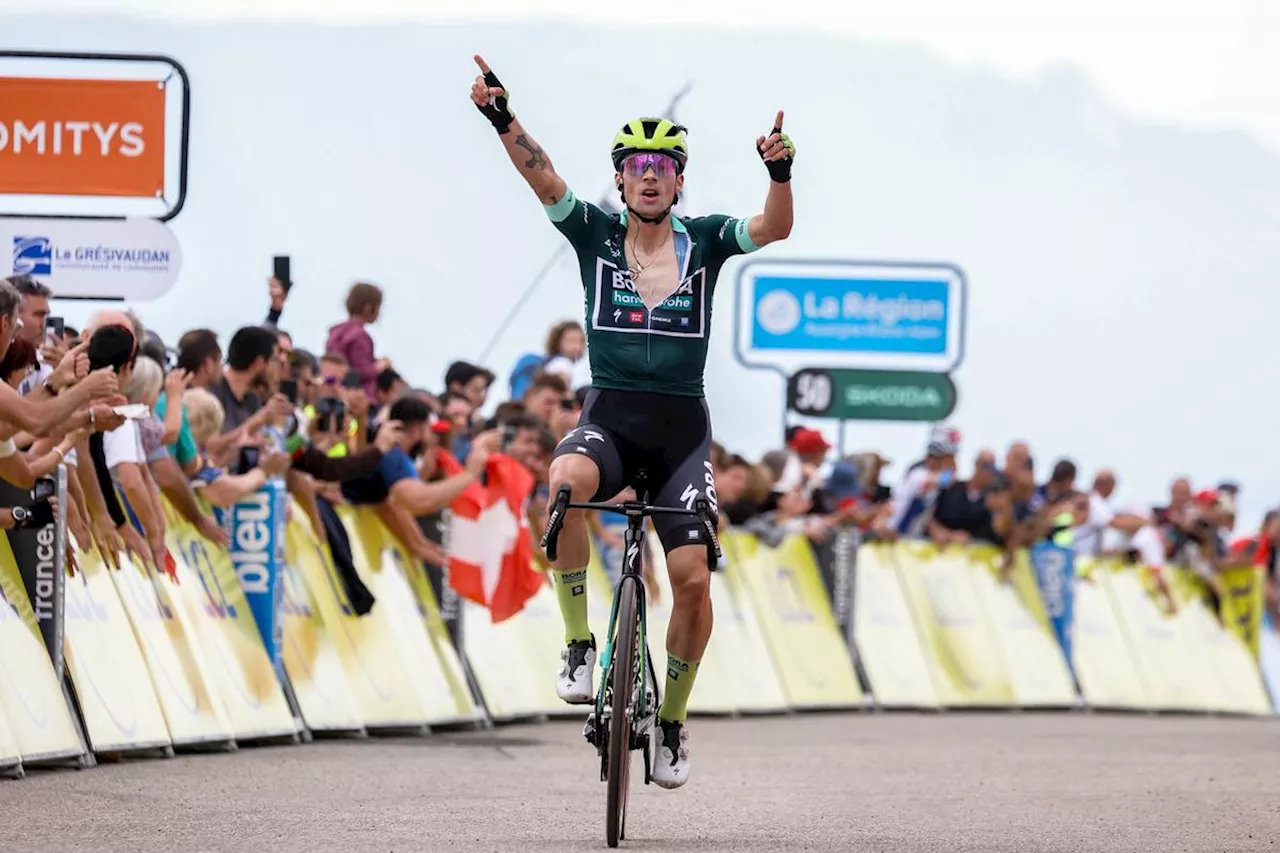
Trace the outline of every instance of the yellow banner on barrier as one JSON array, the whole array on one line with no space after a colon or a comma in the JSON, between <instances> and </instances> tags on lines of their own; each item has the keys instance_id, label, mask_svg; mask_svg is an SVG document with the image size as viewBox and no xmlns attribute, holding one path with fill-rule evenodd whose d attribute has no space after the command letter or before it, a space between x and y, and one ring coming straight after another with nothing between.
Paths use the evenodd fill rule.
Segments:
<instances>
[{"instance_id":1,"label":"yellow banner on barrier","mask_svg":"<svg viewBox=\"0 0 1280 853\"><path fill-rule=\"evenodd\" d=\"M170 745L169 732L144 658L108 569L96 552L78 555L79 573L65 579L65 657L91 747L95 752L160 748Z\"/></svg>"},{"instance_id":2,"label":"yellow banner on barrier","mask_svg":"<svg viewBox=\"0 0 1280 853\"><path fill-rule=\"evenodd\" d=\"M1151 707L1138 665L1130 650L1128 641L1106 590L1099 578L1104 573L1096 568L1092 559L1083 557L1077 564L1073 608L1073 664L1083 697L1089 706L1096 708L1133 709L1146 709Z\"/></svg>"},{"instance_id":3,"label":"yellow banner on barrier","mask_svg":"<svg viewBox=\"0 0 1280 853\"><path fill-rule=\"evenodd\" d=\"M13 739L24 762L79 756L85 752L65 698L44 643L6 536L0 532L0 711L7 719Z\"/></svg>"},{"instance_id":4,"label":"yellow banner on barrier","mask_svg":"<svg viewBox=\"0 0 1280 853\"><path fill-rule=\"evenodd\" d=\"M500 721L542 715L559 709L548 701L544 682L550 683L554 691L555 665L549 668L531 662L525 644L525 635L519 626L520 614L499 623L492 623L489 612L486 608L467 599L461 599L463 626L463 648L491 718ZM597 634L598 643L602 646L602 641ZM588 709L582 708L584 717Z\"/></svg>"},{"instance_id":5,"label":"yellow banner on barrier","mask_svg":"<svg viewBox=\"0 0 1280 853\"><path fill-rule=\"evenodd\" d=\"M1001 581L1004 553L994 548L980 546L969 549L974 587L985 610L988 622L1002 652L1015 703L1021 707L1071 707L1078 703L1075 687L1062 649L1052 632L1026 551L1019 551L1011 567L1008 583Z\"/></svg>"},{"instance_id":6,"label":"yellow banner on barrier","mask_svg":"<svg viewBox=\"0 0 1280 853\"><path fill-rule=\"evenodd\" d=\"M896 568L892 543L863 544L858 550L855 565L853 620L855 642L877 705L889 708L938 708L940 703L922 644Z\"/></svg>"},{"instance_id":7,"label":"yellow banner on barrier","mask_svg":"<svg viewBox=\"0 0 1280 853\"><path fill-rule=\"evenodd\" d=\"M483 715L472 695L461 660L441 613L441 609L430 580L423 566L415 561L413 570L406 573L420 616L423 620L441 666L450 688L450 694L454 702L454 719L475 721L482 719ZM402 551L403 559L410 560L409 554Z\"/></svg>"},{"instance_id":8,"label":"yellow banner on barrier","mask_svg":"<svg viewBox=\"0 0 1280 853\"><path fill-rule=\"evenodd\" d=\"M836 624L827 594L807 540L800 536L790 536L776 549L761 545L742 567L741 576L754 604L790 707L797 708L848 707L862 705L864 699L845 640Z\"/></svg>"},{"instance_id":9,"label":"yellow banner on barrier","mask_svg":"<svg viewBox=\"0 0 1280 853\"><path fill-rule=\"evenodd\" d=\"M1014 704L1014 694L998 643L975 587L973 567L964 548L950 548L940 551L929 542L900 542L893 552L898 561L899 576L916 620L940 702L945 706L1001 706Z\"/></svg>"},{"instance_id":10,"label":"yellow banner on barrier","mask_svg":"<svg viewBox=\"0 0 1280 853\"><path fill-rule=\"evenodd\" d=\"M1137 665L1151 708L1161 710L1205 710L1212 704L1204 688L1197 683L1198 664L1188 665L1188 654L1194 652L1184 640L1182 623L1176 617L1166 614L1145 586L1137 569L1104 561L1097 563L1095 574L1097 580L1107 592L1118 620L1124 632L1130 653Z\"/></svg>"},{"instance_id":11,"label":"yellow banner on barrier","mask_svg":"<svg viewBox=\"0 0 1280 853\"><path fill-rule=\"evenodd\" d=\"M233 740L232 729L222 701L211 684L196 640L189 634L179 606L170 599L164 586L154 583L152 573L134 563L130 555L121 555L120 570L109 572L143 655L173 743L177 745L207 742L229 742Z\"/></svg>"},{"instance_id":12,"label":"yellow banner on barrier","mask_svg":"<svg viewBox=\"0 0 1280 853\"><path fill-rule=\"evenodd\" d=\"M1225 591L1221 601L1221 616L1224 623L1243 643L1256 661L1259 653L1259 641L1262 624L1265 585L1263 571L1260 567L1248 566L1226 570L1220 573L1219 578Z\"/></svg>"},{"instance_id":13,"label":"yellow banner on barrier","mask_svg":"<svg viewBox=\"0 0 1280 853\"><path fill-rule=\"evenodd\" d=\"M536 595L526 601L521 611L511 620L522 640L521 645L533 675L532 684L539 696L539 703L543 713L553 716L583 716L585 709L565 703L556 696L554 674L560 662L560 653L565 647L563 621L554 589L548 581L543 584Z\"/></svg>"},{"instance_id":14,"label":"yellow banner on barrier","mask_svg":"<svg viewBox=\"0 0 1280 853\"><path fill-rule=\"evenodd\" d=\"M747 713L773 713L787 710L787 699L753 605L741 579L740 560L754 552L755 538L749 534L730 531L723 536L721 542L726 565L711 575L711 592L715 619L712 638L726 653L721 655L720 665L725 666L733 693L732 702L737 711ZM745 537L750 542L744 543L738 540Z\"/></svg>"},{"instance_id":15,"label":"yellow banner on barrier","mask_svg":"<svg viewBox=\"0 0 1280 853\"><path fill-rule=\"evenodd\" d=\"M422 662L427 672L425 683L429 691L428 722L440 724L446 723L473 722L482 716L474 703L458 656L442 620L423 564L411 556L379 522L384 537L382 555L384 565L396 571L405 585L406 593L404 615L415 642L425 641L431 653ZM438 628L432 631L433 621Z\"/></svg>"},{"instance_id":16,"label":"yellow banner on barrier","mask_svg":"<svg viewBox=\"0 0 1280 853\"><path fill-rule=\"evenodd\" d=\"M203 539L190 524L184 522L168 526L168 544L175 558L179 583L175 585L166 575L155 576L156 585L166 588L174 601L178 603L204 658L210 685L220 699L236 739L289 736L298 733L295 721L228 552Z\"/></svg>"},{"instance_id":17,"label":"yellow banner on barrier","mask_svg":"<svg viewBox=\"0 0 1280 853\"><path fill-rule=\"evenodd\" d=\"M0 703L0 770L8 771L21 764L21 758L20 749L16 738L8 722L3 709L4 704Z\"/></svg>"},{"instance_id":18,"label":"yellow banner on barrier","mask_svg":"<svg viewBox=\"0 0 1280 853\"><path fill-rule=\"evenodd\" d=\"M418 608L414 594L406 578L409 567L402 552L372 510L365 508L341 507L339 513L349 533L355 566L365 584L377 599L373 613L380 611L406 664L404 671L429 724L458 721L457 703Z\"/></svg>"},{"instance_id":19,"label":"yellow banner on barrier","mask_svg":"<svg viewBox=\"0 0 1280 853\"><path fill-rule=\"evenodd\" d=\"M342 661L304 576L286 559L282 566L282 596L281 601L283 661L292 691L306 726L313 731L348 732L363 732L364 728Z\"/></svg>"},{"instance_id":20,"label":"yellow banner on barrier","mask_svg":"<svg viewBox=\"0 0 1280 853\"><path fill-rule=\"evenodd\" d=\"M385 617L381 601L375 603L372 611L362 617L355 613L339 581L327 550L301 519L296 508L286 530L286 560L306 582L340 659L361 720L366 728L416 728L426 724L426 712L419 704L405 671L408 664Z\"/></svg>"},{"instance_id":21,"label":"yellow banner on barrier","mask_svg":"<svg viewBox=\"0 0 1280 853\"><path fill-rule=\"evenodd\" d=\"M1202 581L1187 569L1174 569L1170 581L1179 606L1178 619L1184 623L1185 638L1189 647L1196 650L1195 660L1200 662L1200 681L1207 686L1206 694L1212 711L1270 716L1272 708L1256 661L1241 638L1227 629L1206 604L1206 589Z\"/></svg>"}]
</instances>

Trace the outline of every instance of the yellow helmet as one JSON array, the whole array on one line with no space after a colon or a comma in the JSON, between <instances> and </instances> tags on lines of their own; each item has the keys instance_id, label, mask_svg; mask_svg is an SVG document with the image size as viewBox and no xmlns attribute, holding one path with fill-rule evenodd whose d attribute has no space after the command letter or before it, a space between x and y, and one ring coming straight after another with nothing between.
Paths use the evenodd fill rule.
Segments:
<instances>
[{"instance_id":1,"label":"yellow helmet","mask_svg":"<svg viewBox=\"0 0 1280 853\"><path fill-rule=\"evenodd\" d=\"M641 151L654 151L670 155L677 161L679 171L683 171L688 158L686 128L666 119L646 117L630 121L615 135L611 149L611 156L615 171L621 171L623 160L631 154Z\"/></svg>"}]
</instances>

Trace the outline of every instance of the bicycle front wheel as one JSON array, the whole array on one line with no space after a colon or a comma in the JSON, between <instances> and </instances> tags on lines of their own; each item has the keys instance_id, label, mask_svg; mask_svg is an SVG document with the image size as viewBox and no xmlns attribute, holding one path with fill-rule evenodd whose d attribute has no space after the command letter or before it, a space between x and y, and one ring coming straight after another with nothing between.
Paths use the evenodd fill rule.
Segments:
<instances>
[{"instance_id":1,"label":"bicycle front wheel","mask_svg":"<svg viewBox=\"0 0 1280 853\"><path fill-rule=\"evenodd\" d=\"M634 577L626 576L621 579L619 591L620 599L613 648L614 659L611 666L612 692L608 749L606 836L608 847L615 847L624 835L629 782L631 727L630 708L637 668L638 616L637 606L638 583Z\"/></svg>"}]
</instances>

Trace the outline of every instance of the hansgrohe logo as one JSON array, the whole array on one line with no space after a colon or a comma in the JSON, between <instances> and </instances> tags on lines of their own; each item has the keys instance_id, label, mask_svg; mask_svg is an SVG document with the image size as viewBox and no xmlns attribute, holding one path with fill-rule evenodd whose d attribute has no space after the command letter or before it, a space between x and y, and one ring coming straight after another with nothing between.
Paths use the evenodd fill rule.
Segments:
<instances>
[{"instance_id":1,"label":"hansgrohe logo","mask_svg":"<svg viewBox=\"0 0 1280 853\"><path fill-rule=\"evenodd\" d=\"M643 307L643 300L636 294L628 291L616 290L612 292L612 305L632 308L638 308ZM691 311L693 307L692 297L686 296L671 296L663 301L659 307L669 310L680 311Z\"/></svg>"}]
</instances>

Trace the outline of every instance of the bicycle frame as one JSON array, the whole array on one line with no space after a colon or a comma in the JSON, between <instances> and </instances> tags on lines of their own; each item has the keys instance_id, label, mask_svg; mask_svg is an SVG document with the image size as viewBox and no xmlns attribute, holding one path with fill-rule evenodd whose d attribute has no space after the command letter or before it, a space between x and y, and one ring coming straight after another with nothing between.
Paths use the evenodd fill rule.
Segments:
<instances>
[{"instance_id":1,"label":"bicycle frame","mask_svg":"<svg viewBox=\"0 0 1280 853\"><path fill-rule=\"evenodd\" d=\"M624 581L628 578L634 579L638 619L639 671L639 684L644 685L653 671L652 657L647 646L647 615L646 588L643 575L643 549L644 545L643 514L628 514L628 525L624 538L624 558L622 574L615 588L608 625L605 634L606 640L600 655L601 679L595 702L595 720L598 727L603 719L609 682L612 672L619 606L625 589L631 586ZM647 707L648 691L641 688L638 707L633 713L633 740L642 740L655 722L659 698L656 677L654 683L654 708ZM597 750L603 760L606 756L607 738L596 736ZM650 780L650 769L646 760L645 780L647 785ZM602 759L602 782L606 774L605 764Z\"/></svg>"}]
</instances>

